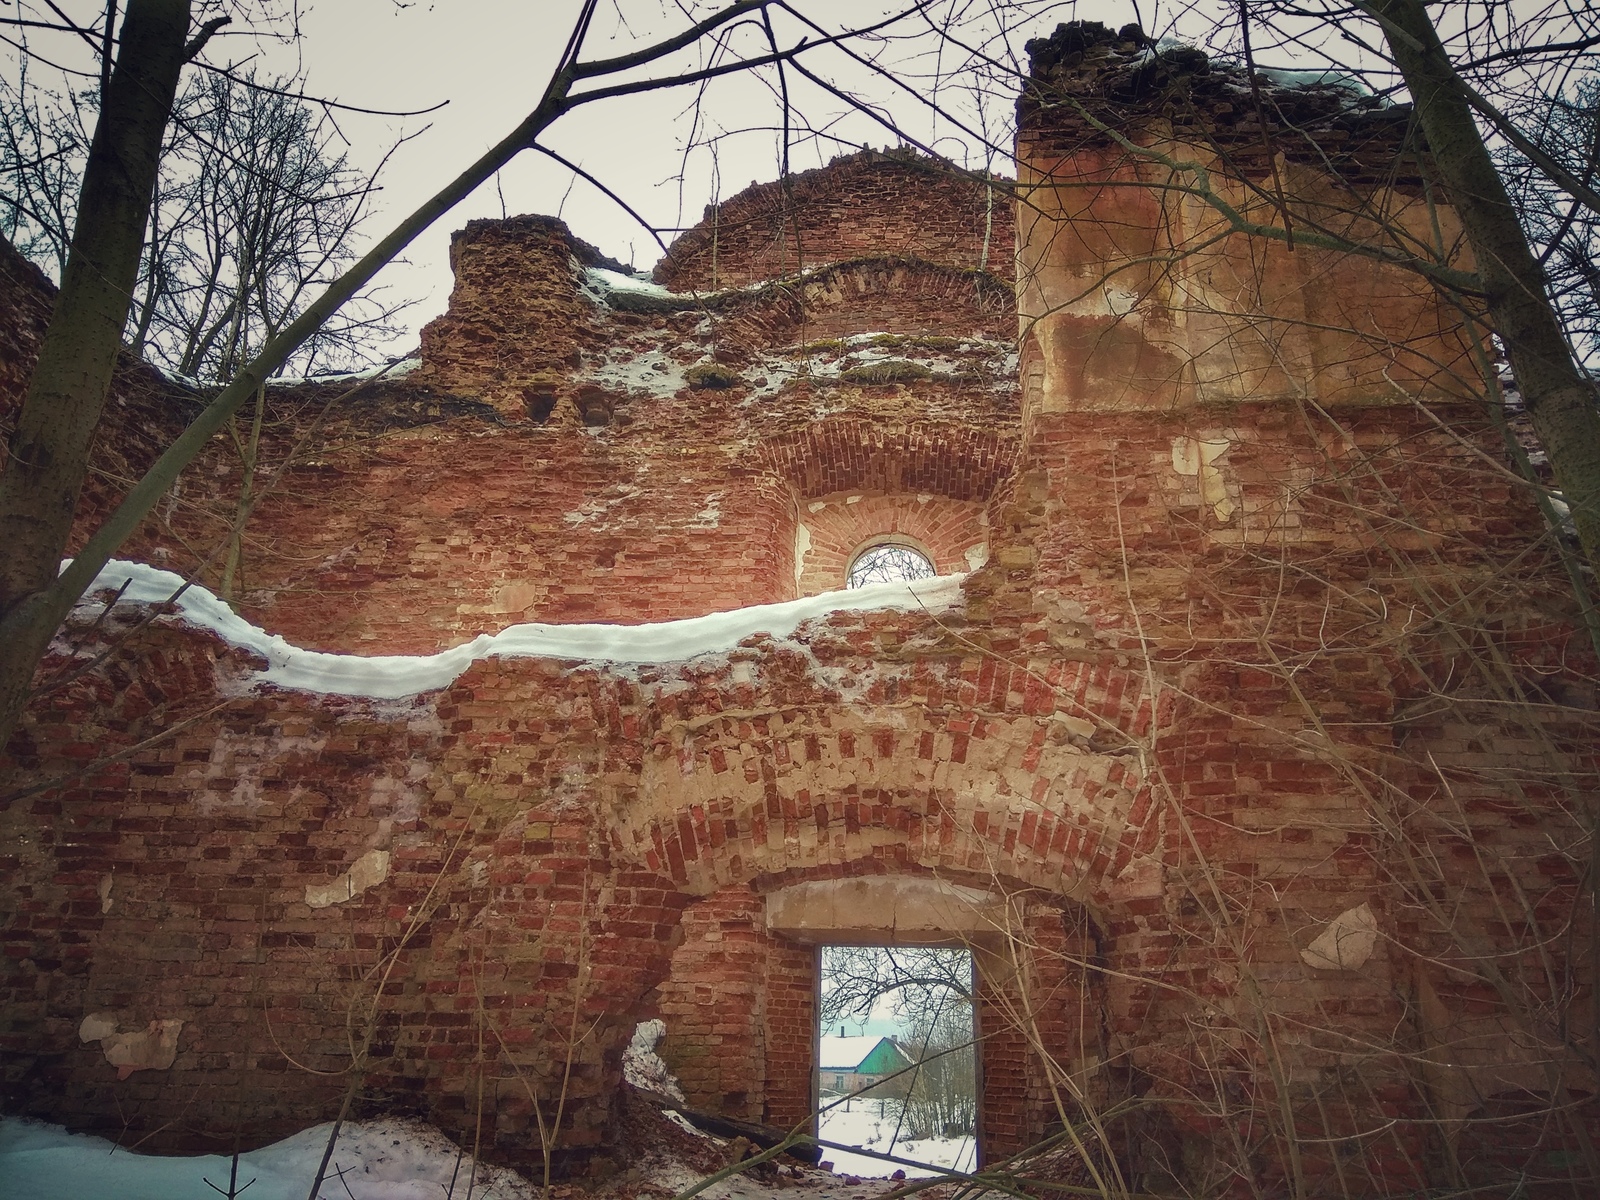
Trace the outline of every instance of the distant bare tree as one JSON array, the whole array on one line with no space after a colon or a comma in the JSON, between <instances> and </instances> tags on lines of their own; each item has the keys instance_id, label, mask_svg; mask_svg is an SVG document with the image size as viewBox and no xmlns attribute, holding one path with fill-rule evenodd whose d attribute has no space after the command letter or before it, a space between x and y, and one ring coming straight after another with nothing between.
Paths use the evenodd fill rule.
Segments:
<instances>
[{"instance_id":1,"label":"distant bare tree","mask_svg":"<svg viewBox=\"0 0 1600 1200\"><path fill-rule=\"evenodd\" d=\"M1548 175L1512 146L1506 145L1495 156L1548 281L1549 294L1578 357L1592 371L1600 366L1600 215L1553 184ZM1567 94L1533 96L1516 112L1517 120L1539 147L1589 187L1600 186L1600 75L1581 79Z\"/></svg>"},{"instance_id":2,"label":"distant bare tree","mask_svg":"<svg viewBox=\"0 0 1600 1200\"><path fill-rule=\"evenodd\" d=\"M332 125L297 96L302 81L292 77L259 78L252 72L240 75L206 74L196 77L180 99L174 117L175 136L165 158L129 325L133 348L183 374L224 383L355 258L355 236L368 213L377 178L356 171L336 146ZM341 309L279 369L307 372L320 362L347 369L371 345L392 335L394 310L363 293Z\"/></svg>"},{"instance_id":3,"label":"distant bare tree","mask_svg":"<svg viewBox=\"0 0 1600 1200\"><path fill-rule=\"evenodd\" d=\"M303 81L293 77L260 78L253 73L197 75L177 103L157 185L141 268L129 320L129 340L139 354L203 383L225 384L356 257L356 238L368 210L377 177L356 171L337 147L329 121L297 97ZM276 370L309 374L321 365L345 369L364 365L365 352L397 332L392 319L402 305L387 305L363 291L334 314ZM245 521L254 504L266 403L264 381L255 389L253 414L231 419L226 429L242 464L242 477L218 591L231 600L242 564Z\"/></svg>"},{"instance_id":4,"label":"distant bare tree","mask_svg":"<svg viewBox=\"0 0 1600 1200\"><path fill-rule=\"evenodd\" d=\"M973 1011L970 1001L947 991L944 1004L917 1017L902 1044L917 1065L906 1090L902 1140L913 1140L969 1135L976 1130L977 1100Z\"/></svg>"},{"instance_id":5,"label":"distant bare tree","mask_svg":"<svg viewBox=\"0 0 1600 1200\"><path fill-rule=\"evenodd\" d=\"M965 950L933 947L875 947L827 946L822 953L819 1019L826 1029L846 1019L864 1020L879 1002L887 999L899 1020L910 1026L927 1019L952 996L969 1005L972 998L972 955Z\"/></svg>"},{"instance_id":6,"label":"distant bare tree","mask_svg":"<svg viewBox=\"0 0 1600 1200\"><path fill-rule=\"evenodd\" d=\"M0 75L0 232L23 254L59 280L66 264L83 160L87 153L90 137L84 126L82 105L75 94L58 95L39 88L31 78L25 59L15 80Z\"/></svg>"}]
</instances>

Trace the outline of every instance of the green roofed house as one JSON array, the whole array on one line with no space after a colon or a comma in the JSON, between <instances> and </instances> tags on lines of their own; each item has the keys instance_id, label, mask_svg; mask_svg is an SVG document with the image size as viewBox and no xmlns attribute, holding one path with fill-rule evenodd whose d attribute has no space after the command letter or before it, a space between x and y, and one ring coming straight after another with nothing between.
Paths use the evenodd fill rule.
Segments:
<instances>
[{"instance_id":1,"label":"green roofed house","mask_svg":"<svg viewBox=\"0 0 1600 1200\"><path fill-rule=\"evenodd\" d=\"M875 1036L825 1036L820 1037L819 1056L819 1091L826 1094L845 1095L863 1092L912 1065L910 1057L890 1038ZM894 1081L879 1094L899 1093L910 1079L906 1077Z\"/></svg>"}]
</instances>

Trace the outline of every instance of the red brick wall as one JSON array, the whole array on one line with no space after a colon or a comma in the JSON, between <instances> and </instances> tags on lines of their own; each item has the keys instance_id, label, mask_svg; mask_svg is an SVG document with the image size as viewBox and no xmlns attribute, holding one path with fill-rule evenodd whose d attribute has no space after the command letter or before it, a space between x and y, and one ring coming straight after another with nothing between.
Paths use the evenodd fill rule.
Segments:
<instances>
[{"instance_id":1,"label":"red brick wall","mask_svg":"<svg viewBox=\"0 0 1600 1200\"><path fill-rule=\"evenodd\" d=\"M690 907L683 916L683 942L673 956L670 974L661 986L659 1011L668 1030L657 1051L677 1077L691 1106L743 1119L762 1121L767 1103L766 1062L769 1050L767 976L771 948L764 921L764 901L745 887L730 887Z\"/></svg>"},{"instance_id":2,"label":"red brick wall","mask_svg":"<svg viewBox=\"0 0 1600 1200\"><path fill-rule=\"evenodd\" d=\"M926 495L868 495L845 493L808 502L800 517L807 552L797 566L799 593L810 595L843 587L854 558L865 548L881 541L900 541L926 555L939 575L969 572L974 565L967 552L973 550L980 565L987 552L988 530L982 505Z\"/></svg>"},{"instance_id":3,"label":"red brick wall","mask_svg":"<svg viewBox=\"0 0 1600 1200\"><path fill-rule=\"evenodd\" d=\"M796 288L804 307L795 331L797 340L813 341L874 332L955 337L983 337L1009 342L1015 338L1015 301L1009 285L990 275L904 257L876 257L809 271Z\"/></svg>"},{"instance_id":4,"label":"red brick wall","mask_svg":"<svg viewBox=\"0 0 1600 1200\"><path fill-rule=\"evenodd\" d=\"M979 1037L978 1072L982 1087L979 1111L979 1157L981 1166L994 1163L1020 1151L1033 1143L1029 1107L1029 1078L1032 1071L1027 1037L1016 997L1006 998L1001 994L1006 985L995 981L994 973L980 968L978 972L978 997L976 1024Z\"/></svg>"},{"instance_id":5,"label":"red brick wall","mask_svg":"<svg viewBox=\"0 0 1600 1200\"><path fill-rule=\"evenodd\" d=\"M999 530L994 567L973 578L961 641L920 614L844 614L805 635L810 661L786 644L757 645L725 661L645 671L638 681L527 660L480 664L448 691L407 708L279 693L220 702L207 638L158 624L116 658L112 675L87 677L38 706L12 747L23 780L43 782L193 713L186 731L5 812L7 1108L101 1129L119 1109L141 1134L172 1121L161 1144L203 1144L237 1093L263 1139L328 1113L336 1098L289 1062L334 1070L344 1052L344 1007L417 911L426 915L381 1007L381 1044L399 1056L374 1067L372 1095L464 1129L476 1099L479 1034L505 1047L487 1068L496 1144L526 1160L530 1117L520 1076L557 1069L573 1009L598 1027L576 1054L569 1148L597 1143L619 1048L669 970L679 909L724 887L917 867L1090 896L1104 917L1106 1061L1164 1096L1207 1085L1207 1064L1230 1045L1244 1103L1272 1102L1248 1046L1233 1045L1247 970L1294 1028L1339 1031L1293 1050L1313 1070L1339 1062L1339 1037L1387 1037L1410 967L1382 954L1359 973L1311 973L1297 953L1325 919L1365 897L1394 934L1428 945L1430 914L1400 887L1349 778L1276 729L1297 710L1285 679L1245 665L1259 650L1242 597L1270 597L1306 644L1359 635L1361 609L1330 606L1326 587L1286 594L1254 565L1255 542L1222 540L1171 469L1174 418L1101 420L1097 431L1035 424L1034 470L1049 486L1023 485ZM1311 476L1299 495L1294 553L1335 574L1368 563L1367 522L1389 491L1440 530L1419 550L1461 566L1527 541L1481 458L1398 410L1351 422L1385 475ZM1482 846L1510 859L1528 893L1557 901L1574 877L1543 845L1562 828L1555 809L1530 826L1501 820L1507 800L1474 771L1472 736L1421 708L1404 725L1406 762L1430 753L1454 779L1452 800L1429 774L1385 767L1416 806L1468 802ZM1311 659L1294 684L1343 714L1346 744L1391 754L1389 713L1425 683L1353 645L1335 662ZM766 971L767 1118L788 1122L810 1089L810 952L798 951ZM1242 513L1282 514L1281 470L1328 462L1284 415L1257 412L1229 462ZM76 1043L78 1021L103 1010L133 1030L156 1018L186 1020L177 1065L118 1082L96 1047ZM985 1050L990 1120L1025 1130L1040 1121L1038 1079L1003 1058ZM352 904L313 911L302 896L375 845L391 849L395 874ZM1505 646L1548 680L1582 660L1553 626L1534 626ZM1146 636L1158 639L1163 698L1152 705L1145 672L1115 662L1134 648L1125 591L1132 579ZM1133 778L1126 738L1150 739L1164 794ZM834 701L811 662L856 674L849 704ZM1215 1141L1222 1130L1201 1105L1173 1137ZM1456 879L1462 910L1490 916L1499 900ZM1205 881L1211 870L1224 899L1252 913L1245 938ZM1390 1138L1371 1147L1374 1166L1417 1150ZM1070 644L1092 627L1108 632L1108 650ZM992 655L971 646L974 635L1014 648ZM1175 566L1206 567L1174 591Z\"/></svg>"},{"instance_id":6,"label":"red brick wall","mask_svg":"<svg viewBox=\"0 0 1600 1200\"><path fill-rule=\"evenodd\" d=\"M795 275L809 267L857 258L895 255L966 268L983 267L1005 279L1011 276L1015 234L1008 180L998 180L994 190L946 164L911 153L881 154L867 150L779 182L757 184L708 212L705 220L677 240L655 273L657 281L679 291L711 291Z\"/></svg>"},{"instance_id":7,"label":"red brick wall","mask_svg":"<svg viewBox=\"0 0 1600 1200\"><path fill-rule=\"evenodd\" d=\"M237 596L243 614L306 647L430 653L521 621L639 623L793 598L798 501L819 486L895 488L977 502L988 498L1016 461L1017 396L995 344L910 346L896 353L950 358L945 378L907 386L864 386L804 376L780 387L775 374L807 359L787 341L819 334L806 313L840 313L830 328L885 329L897 296L924 314L956 311L899 268L864 275L872 287L818 279L812 299L734 295L726 311L633 312L599 307L578 292L578 247L557 221L474 222L452 245L458 280L451 311L424 331L422 366L410 375L350 392L349 383L273 389L263 458L268 486L252 516ZM236 454L217 441L128 548L128 554L182 571L192 569L224 539L243 474ZM733 361L739 385L722 390L684 386L682 370L711 354ZM1009 304L984 319L1004 326L1014 319ZM215 584L221 555L213 554L202 578ZM819 421L818 409L850 414ZM530 396L550 406L536 416Z\"/></svg>"},{"instance_id":8,"label":"red brick wall","mask_svg":"<svg viewBox=\"0 0 1600 1200\"><path fill-rule=\"evenodd\" d=\"M910 389L893 386L869 390L862 400L883 401L898 412L900 420L873 419L877 414L822 419L764 442L758 453L771 469L789 480L807 501L842 492L924 493L960 501L980 501L989 497L1016 467L1017 448L1002 417L998 428L949 419L943 404L982 410L1002 407L994 398L957 390L953 395L923 385ZM933 410L930 421L910 419L924 404Z\"/></svg>"},{"instance_id":9,"label":"red brick wall","mask_svg":"<svg viewBox=\"0 0 1600 1200\"><path fill-rule=\"evenodd\" d=\"M70 545L78 546L123 497L128 481L143 473L198 409L195 397L186 390L169 384L155 369L125 352L119 357L103 412L102 432L93 443ZM12 441L37 353L54 305L56 289L43 274L0 237L0 379L0 470L4 470L13 450Z\"/></svg>"},{"instance_id":10,"label":"red brick wall","mask_svg":"<svg viewBox=\"0 0 1600 1200\"><path fill-rule=\"evenodd\" d=\"M689 907L685 955L732 974L728 1007L764 992L766 1119L798 1122L809 1108L815 963L801 948L711 949L757 893L800 880L905 871L1037 891L1042 910L1085 905L1096 924L1059 933L1061 952L1094 943L1093 985L1039 976L1030 986L1068 1052L1086 990L1098 1016L1096 1094L1141 1102L1117 1149L1143 1173L1181 1169L1196 1191L1290 1192L1289 1170L1377 1194L1437 1185L1451 1134L1432 1104L1467 1117L1513 1086L1545 1088L1507 1048L1563 1054L1550 1022L1593 1003L1583 817L1595 779L1595 676L1554 550L1480 405L1353 392L1381 345L1314 404L1296 392L1148 391L1088 370L1071 341L1032 331L1022 353L1023 395L980 378L904 387L760 382L804 322L776 298L713 310L740 335L731 389L635 386L605 372L643 361L674 369L726 351L705 311L624 312L584 307L555 226L529 220L481 230L457 249L467 287L416 376L341 405L253 528L244 611L300 642L339 649L430 650L513 620L661 618L790 594L796 513L839 490L932 496L988 514L992 557L949 611L848 613L693 662L630 668L524 659L480 662L444 691L384 704L250 686L251 664L203 634L157 619L80 677L64 679L134 623L84 612L64 634L7 757L0 830L0 1042L4 1108L169 1147L210 1145L243 1118L262 1141L332 1114L347 1061L350 1013L376 1012L361 1107L416 1112L463 1132L479 1114L500 1156L536 1160L533 1110L569 1080L563 1163L600 1154L623 1046L633 1026L692 982L671 969ZM1010 1033L985 1046L990 1153L1047 1122L1041 1078ZM140 536L141 553L210 546L235 480L218 448ZM79 1022L107 1012L127 1031L183 1020L175 1064L120 1080ZM1336 914L1365 903L1382 933L1360 970L1308 966L1301 953ZM348 903L312 909L305 895L377 849L391 854L390 876ZM753 1022L717 1008L700 1036L741 1037ZM326 392L294 392L308 407L274 438L296 439ZM500 309L496 279L527 263ZM541 420L528 405L547 383L555 402ZM1485 945L1506 986L1488 986Z\"/></svg>"},{"instance_id":11,"label":"red brick wall","mask_svg":"<svg viewBox=\"0 0 1600 1200\"><path fill-rule=\"evenodd\" d=\"M818 961L816 948L773 939L769 953L766 992L767 1015L766 1098L765 1122L786 1130L807 1121L815 1111L816 1095L817 972Z\"/></svg>"}]
</instances>

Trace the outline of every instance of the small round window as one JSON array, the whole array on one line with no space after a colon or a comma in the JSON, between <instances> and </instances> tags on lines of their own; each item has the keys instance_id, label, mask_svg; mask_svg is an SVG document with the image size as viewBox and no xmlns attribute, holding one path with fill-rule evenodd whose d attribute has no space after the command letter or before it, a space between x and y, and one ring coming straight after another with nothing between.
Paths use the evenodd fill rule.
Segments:
<instances>
[{"instance_id":1,"label":"small round window","mask_svg":"<svg viewBox=\"0 0 1600 1200\"><path fill-rule=\"evenodd\" d=\"M919 551L900 544L880 544L869 548L856 557L848 572L846 586L853 589L877 583L909 581L933 577L936 573L932 562Z\"/></svg>"}]
</instances>

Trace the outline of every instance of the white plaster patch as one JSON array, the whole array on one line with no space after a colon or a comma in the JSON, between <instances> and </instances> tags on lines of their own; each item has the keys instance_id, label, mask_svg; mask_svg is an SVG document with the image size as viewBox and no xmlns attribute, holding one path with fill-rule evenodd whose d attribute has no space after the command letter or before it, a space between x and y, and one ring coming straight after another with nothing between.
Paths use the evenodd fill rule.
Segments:
<instances>
[{"instance_id":1,"label":"white plaster patch","mask_svg":"<svg viewBox=\"0 0 1600 1200\"><path fill-rule=\"evenodd\" d=\"M720 503L724 495L722 490L709 495L705 505L688 523L688 528L717 528L720 523Z\"/></svg>"},{"instance_id":2,"label":"white plaster patch","mask_svg":"<svg viewBox=\"0 0 1600 1200\"><path fill-rule=\"evenodd\" d=\"M248 815L258 815L272 807L262 793L264 764L262 743L251 735L223 729L214 736L208 760L193 768L205 782L196 797L196 806L202 814L208 815L220 812L241 812ZM272 751L282 757L315 757L326 743L325 735L281 735L274 740Z\"/></svg>"},{"instance_id":3,"label":"white plaster patch","mask_svg":"<svg viewBox=\"0 0 1600 1200\"><path fill-rule=\"evenodd\" d=\"M976 571L988 562L990 551L989 544L985 541L968 546L963 553L970 571Z\"/></svg>"},{"instance_id":4,"label":"white plaster patch","mask_svg":"<svg viewBox=\"0 0 1600 1200\"><path fill-rule=\"evenodd\" d=\"M388 877L390 869L390 853L385 850L369 850L358 858L347 871L325 885L306 885L305 901L310 908L318 909L351 900L369 888L382 883Z\"/></svg>"},{"instance_id":5,"label":"white plaster patch","mask_svg":"<svg viewBox=\"0 0 1600 1200\"><path fill-rule=\"evenodd\" d=\"M1219 521L1227 522L1238 507L1230 497L1222 469L1215 464L1231 449L1231 442L1224 439L1200 439L1181 436L1172 439L1172 461L1174 470L1181 476L1197 477L1201 502L1211 507Z\"/></svg>"},{"instance_id":6,"label":"white plaster patch","mask_svg":"<svg viewBox=\"0 0 1600 1200\"><path fill-rule=\"evenodd\" d=\"M1066 729L1069 734L1084 739L1091 738L1097 731L1097 726L1089 720L1058 711L1052 715L1052 719Z\"/></svg>"},{"instance_id":7,"label":"white plaster patch","mask_svg":"<svg viewBox=\"0 0 1600 1200\"><path fill-rule=\"evenodd\" d=\"M1359 970L1370 958L1376 945L1377 927L1375 916L1367 903L1363 902L1360 906L1346 910L1332 919L1318 936L1301 953L1301 958L1307 965L1320 970Z\"/></svg>"},{"instance_id":8,"label":"white plaster patch","mask_svg":"<svg viewBox=\"0 0 1600 1200\"><path fill-rule=\"evenodd\" d=\"M115 1034L117 1030L117 1021L108 1013L93 1013L86 1016L80 1024L79 1037L82 1042L97 1041Z\"/></svg>"},{"instance_id":9,"label":"white plaster patch","mask_svg":"<svg viewBox=\"0 0 1600 1200\"><path fill-rule=\"evenodd\" d=\"M563 522L574 527L593 522L595 533L611 528L606 519L614 508L638 496L642 490L639 486L631 484L617 484L607 489L601 497L589 500L577 509L563 514ZM600 432L600 427L585 427L592 434Z\"/></svg>"},{"instance_id":10,"label":"white plaster patch","mask_svg":"<svg viewBox=\"0 0 1600 1200\"><path fill-rule=\"evenodd\" d=\"M426 782L431 770L425 762L413 762L408 765L406 777L380 776L373 780L369 792L369 802L374 813L387 813L380 820L380 843L387 838L387 830L392 828L394 820L406 822L417 820L420 815L422 803L427 793Z\"/></svg>"},{"instance_id":11,"label":"white plaster patch","mask_svg":"<svg viewBox=\"0 0 1600 1200\"><path fill-rule=\"evenodd\" d=\"M119 1032L117 1019L110 1013L93 1013L86 1016L80 1025L79 1034L81 1042L99 1041L107 1062L118 1069L118 1079L125 1079L136 1071L148 1069L165 1070L170 1068L175 1060L180 1032L185 1022L181 1020L153 1020L141 1031Z\"/></svg>"},{"instance_id":12,"label":"white plaster patch","mask_svg":"<svg viewBox=\"0 0 1600 1200\"><path fill-rule=\"evenodd\" d=\"M801 581L805 567L805 561L810 552L812 541L809 529L805 524L799 523L796 528L794 562L794 577L797 589Z\"/></svg>"},{"instance_id":13,"label":"white plaster patch","mask_svg":"<svg viewBox=\"0 0 1600 1200\"><path fill-rule=\"evenodd\" d=\"M496 590L488 610L495 613L519 613L534 605L540 598L541 590L537 585L526 582L513 582L501 586Z\"/></svg>"}]
</instances>

